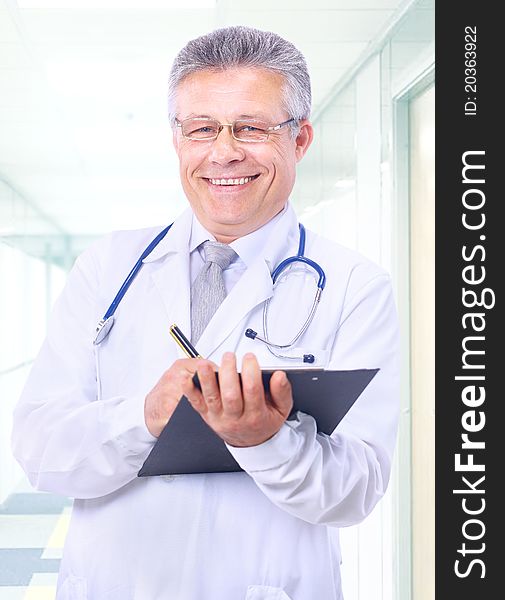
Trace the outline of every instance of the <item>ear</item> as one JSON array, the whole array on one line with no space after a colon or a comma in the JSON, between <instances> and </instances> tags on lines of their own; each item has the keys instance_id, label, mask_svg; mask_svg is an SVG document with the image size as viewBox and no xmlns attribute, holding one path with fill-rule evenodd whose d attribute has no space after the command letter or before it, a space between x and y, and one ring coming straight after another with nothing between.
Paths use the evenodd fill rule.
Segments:
<instances>
[{"instance_id":1,"label":"ear","mask_svg":"<svg viewBox=\"0 0 505 600\"><path fill-rule=\"evenodd\" d=\"M314 135L313 128L311 124L308 120L304 119L299 122L299 132L295 140L295 154L297 162L298 162L302 159L312 142Z\"/></svg>"}]
</instances>

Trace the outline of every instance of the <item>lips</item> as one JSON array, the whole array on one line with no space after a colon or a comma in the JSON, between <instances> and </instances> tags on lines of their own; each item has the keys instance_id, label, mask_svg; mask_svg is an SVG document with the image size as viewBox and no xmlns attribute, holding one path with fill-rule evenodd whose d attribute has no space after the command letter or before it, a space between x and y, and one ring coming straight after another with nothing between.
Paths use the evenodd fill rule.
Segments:
<instances>
[{"instance_id":1,"label":"lips","mask_svg":"<svg viewBox=\"0 0 505 600\"><path fill-rule=\"evenodd\" d=\"M237 186L246 184L256 179L260 175L258 174L256 175L248 176L232 178L204 178L213 185L220 186Z\"/></svg>"}]
</instances>

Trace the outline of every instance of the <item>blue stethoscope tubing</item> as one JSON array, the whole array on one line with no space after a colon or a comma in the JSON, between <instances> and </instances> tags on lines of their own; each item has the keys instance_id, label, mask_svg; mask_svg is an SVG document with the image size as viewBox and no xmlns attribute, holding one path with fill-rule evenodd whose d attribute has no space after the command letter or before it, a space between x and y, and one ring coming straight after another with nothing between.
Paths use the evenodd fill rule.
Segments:
<instances>
[{"instance_id":1,"label":"blue stethoscope tubing","mask_svg":"<svg viewBox=\"0 0 505 600\"><path fill-rule=\"evenodd\" d=\"M267 320L268 309L273 296L269 298L265 301L263 312L263 326L264 336L260 337L254 330L248 328L245 333L246 337L260 341L267 345L270 352L276 357L296 360L300 358L296 356L287 356L277 351L282 350L292 347L305 332L310 325L313 319L323 291L326 283L326 276L324 271L320 265L314 261L304 256L306 232L304 227L300 222L299 227L300 237L297 255L285 259L275 268L271 275L274 287L282 274L292 263L301 262L315 270L319 277L315 296L308 316L306 320L299 331L291 341L285 344L275 344L268 339L268 318ZM315 358L313 354L303 354L302 358L304 363L315 363Z\"/></svg>"},{"instance_id":2,"label":"blue stethoscope tubing","mask_svg":"<svg viewBox=\"0 0 505 600\"><path fill-rule=\"evenodd\" d=\"M314 261L304 256L306 235L304 226L299 224L300 239L297 254L282 261L274 270L271 275L274 287L284 271L293 263L301 262L314 269L318 276L316 294L308 317L297 335L287 344L274 344L268 340L267 312L271 297L265 303L263 313L263 319L264 337L260 337L253 329L246 329L245 335L249 338L263 342L275 356L286 358L296 358L277 353L274 349L281 350L293 346L307 329L312 321L326 283L326 275L321 266ZM162 230L147 246L124 281L103 317L99 322L95 330L94 345L100 344L108 335L114 323L114 315L122 299L141 268L144 260L164 238L172 226L172 224ZM312 354L306 354L302 356L304 362L313 363L315 359Z\"/></svg>"},{"instance_id":3,"label":"blue stethoscope tubing","mask_svg":"<svg viewBox=\"0 0 505 600\"><path fill-rule=\"evenodd\" d=\"M94 345L100 344L108 335L114 323L114 314L127 290L143 265L143 260L148 256L167 234L173 224L172 223L161 231L150 243L143 252L121 286L111 304L103 317L99 322L95 331L95 337L93 341Z\"/></svg>"}]
</instances>

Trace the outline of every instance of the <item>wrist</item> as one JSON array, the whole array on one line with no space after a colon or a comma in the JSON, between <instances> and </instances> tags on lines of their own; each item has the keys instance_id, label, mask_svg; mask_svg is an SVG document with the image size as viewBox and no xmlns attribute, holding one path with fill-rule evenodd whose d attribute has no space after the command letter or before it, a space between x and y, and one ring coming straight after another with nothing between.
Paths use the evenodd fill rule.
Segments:
<instances>
[{"instance_id":1,"label":"wrist","mask_svg":"<svg viewBox=\"0 0 505 600\"><path fill-rule=\"evenodd\" d=\"M251 437L249 436L221 436L224 442L228 445L235 448L246 448L251 447L258 446L266 442L274 436L278 431L278 430L268 434L264 434Z\"/></svg>"}]
</instances>

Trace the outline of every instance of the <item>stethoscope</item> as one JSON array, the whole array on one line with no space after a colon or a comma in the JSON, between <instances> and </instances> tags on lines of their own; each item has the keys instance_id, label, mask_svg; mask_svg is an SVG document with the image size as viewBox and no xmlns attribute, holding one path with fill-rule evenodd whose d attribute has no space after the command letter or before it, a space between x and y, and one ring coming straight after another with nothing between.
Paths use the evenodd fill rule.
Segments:
<instances>
[{"instance_id":1,"label":"stethoscope","mask_svg":"<svg viewBox=\"0 0 505 600\"><path fill-rule=\"evenodd\" d=\"M265 301L263 311L263 337L259 336L255 331L249 328L245 332L245 336L253 340L257 340L264 343L272 354L277 357L294 360L302 359L304 363L315 363L315 358L313 354L303 354L303 356L293 356L282 354L280 351L293 347L310 325L313 319L326 283L326 276L321 266L314 261L304 256L306 235L304 226L299 224L300 239L297 254L282 261L271 274L274 290L281 276L289 266L297 262L307 265L317 273L318 279L315 296L308 316L299 331L288 344L275 344L268 339L268 309L272 296ZM95 331L94 345L100 344L110 332L114 323L114 315L123 297L141 268L144 260L165 237L172 225L169 225L158 234L150 243L143 252L119 289L116 295L103 317L99 322Z\"/></svg>"}]
</instances>

